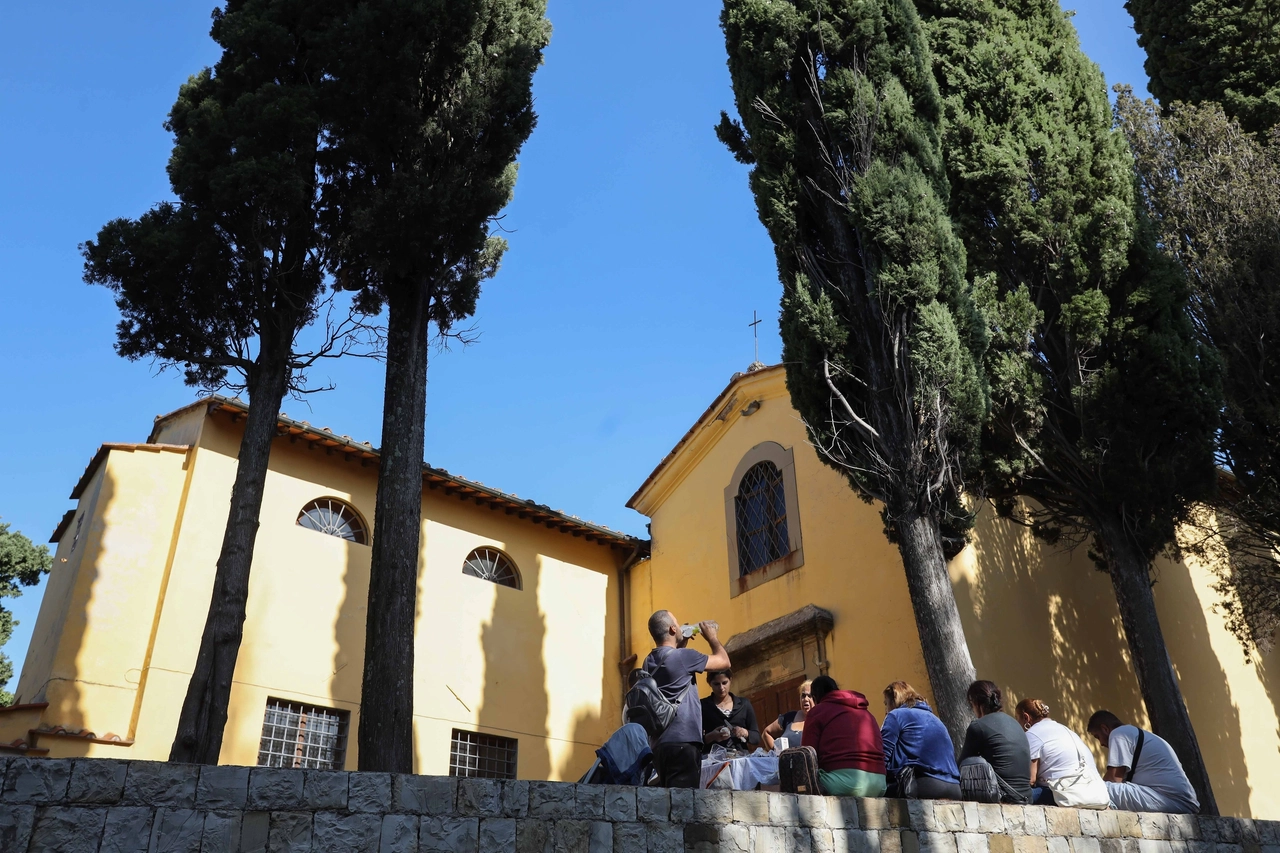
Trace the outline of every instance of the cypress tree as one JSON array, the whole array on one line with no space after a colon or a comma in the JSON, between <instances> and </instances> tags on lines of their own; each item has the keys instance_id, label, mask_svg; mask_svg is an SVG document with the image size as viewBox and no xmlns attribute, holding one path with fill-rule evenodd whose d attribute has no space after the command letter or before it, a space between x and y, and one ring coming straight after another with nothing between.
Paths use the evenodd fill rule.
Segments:
<instances>
[{"instance_id":1,"label":"cypress tree","mask_svg":"<svg viewBox=\"0 0 1280 853\"><path fill-rule=\"evenodd\" d=\"M324 297L325 237L318 224L319 194L317 159L321 143L325 37L333 21L333 7L325 0L230 0L213 14L212 38L224 48L218 63L183 84L166 124L176 141L167 170L177 201L162 203L135 220L115 219L83 246L86 282L112 288L121 314L116 349L126 359L157 359L162 367L180 366L189 385L246 390L250 403L206 622L169 760L210 764L218 762L235 666L243 633L251 564L272 443L284 394L305 385L305 370L317 357L342 351L343 327L316 352L298 351L296 336L313 320Z\"/></svg>"},{"instance_id":2,"label":"cypress tree","mask_svg":"<svg viewBox=\"0 0 1280 853\"><path fill-rule=\"evenodd\" d=\"M1280 7L1272 0L1127 0L1125 6L1133 17L1140 44L1148 53L1145 68L1150 78L1150 91L1167 107L1176 101L1196 103L1216 100L1248 131L1263 131L1280 123Z\"/></svg>"},{"instance_id":3,"label":"cypress tree","mask_svg":"<svg viewBox=\"0 0 1280 853\"><path fill-rule=\"evenodd\" d=\"M446 335L457 320L473 314L481 283L494 274L507 243L489 232L493 219L510 199L516 176L515 158L536 123L530 86L550 33L543 0L387 0L352 3L333 80L339 95L323 170L333 181L326 194L326 220L341 238L337 254L338 278L344 288L357 290L365 311L387 310L387 362L380 463L372 551L359 741L360 770L413 772L414 627L417 605L428 346L433 329Z\"/></svg>"},{"instance_id":4,"label":"cypress tree","mask_svg":"<svg viewBox=\"0 0 1280 853\"><path fill-rule=\"evenodd\" d=\"M1207 812L1216 812L1209 781L1162 635L1152 591L1152 561L1175 547L1178 526L1191 519L1196 502L1212 494L1215 481L1212 446L1220 397L1215 357L1198 343L1186 315L1188 291L1179 270L1159 253L1151 224L1136 210L1131 159L1113 121L1101 72L1081 53L1074 30L1055 0L919 0L934 52L936 74L946 105L944 149L952 185L951 213L968 251L969 273L983 282L982 303L997 327L987 357L993 411L986 435L985 485L1004 513L1017 515L1046 540L1072 545L1089 541L1095 564L1111 578L1137 679L1153 728L1175 748Z\"/></svg>"},{"instance_id":5,"label":"cypress tree","mask_svg":"<svg viewBox=\"0 0 1280 853\"><path fill-rule=\"evenodd\" d=\"M1139 101L1127 88L1121 90L1115 109L1136 158L1142 201L1158 231L1161 247L1182 265L1194 292L1190 310L1202 340L1219 354L1224 366L1225 406L1217 444L1221 462L1230 472L1214 506L1218 514L1203 543L1211 564L1218 568L1228 625L1248 652L1272 649L1280 615L1280 427L1280 353L1271 343L1280 340L1280 145L1267 145L1226 115L1221 105L1210 101L1197 105L1176 103L1162 115L1151 101Z\"/></svg>"},{"instance_id":6,"label":"cypress tree","mask_svg":"<svg viewBox=\"0 0 1280 853\"><path fill-rule=\"evenodd\" d=\"M901 553L925 662L939 711L954 739L962 738L971 715L964 694L975 675L946 567L944 534L967 528L970 518L960 499L965 466L974 462L988 398L979 367L987 335L964 273L964 253L947 215L948 186L940 151L941 106L920 21L908 0L726 0L721 17L740 124L723 115L717 133L739 160L753 165L749 179L761 220L773 239L782 286L781 329L790 395L824 461L842 473L864 499L880 501L886 533Z\"/></svg>"}]
</instances>

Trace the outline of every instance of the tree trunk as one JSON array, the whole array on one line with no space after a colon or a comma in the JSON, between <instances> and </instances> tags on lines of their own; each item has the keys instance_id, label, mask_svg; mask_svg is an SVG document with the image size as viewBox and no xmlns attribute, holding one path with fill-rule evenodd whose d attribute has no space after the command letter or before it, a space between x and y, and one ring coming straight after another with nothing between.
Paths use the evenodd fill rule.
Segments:
<instances>
[{"instance_id":1,"label":"tree trunk","mask_svg":"<svg viewBox=\"0 0 1280 853\"><path fill-rule=\"evenodd\" d=\"M182 709L169 761L217 765L227 717L233 676L243 635L250 572L273 439L277 434L278 417L289 378L289 341L269 341L264 338L258 360L248 385L250 404L240 448L228 519L218 560L210 604L198 654Z\"/></svg>"},{"instance_id":2,"label":"tree trunk","mask_svg":"<svg viewBox=\"0 0 1280 853\"><path fill-rule=\"evenodd\" d=\"M413 733L414 637L420 550L427 363L429 337L428 294L418 286L388 300L387 361L378 487L371 561L359 737L359 770L413 773Z\"/></svg>"},{"instance_id":3,"label":"tree trunk","mask_svg":"<svg viewBox=\"0 0 1280 853\"><path fill-rule=\"evenodd\" d=\"M1128 538L1119 520L1101 525L1099 537L1107 562L1134 668L1153 731L1168 742L1178 756L1199 800L1202 814L1217 815L1218 811L1208 774L1164 640L1156 608L1149 571L1149 563Z\"/></svg>"},{"instance_id":4,"label":"tree trunk","mask_svg":"<svg viewBox=\"0 0 1280 853\"><path fill-rule=\"evenodd\" d=\"M913 509L900 514L894 522L923 655L940 719L945 723L958 753L973 716L966 697L967 689L975 679L975 672L960 618L943 551L939 527L936 520Z\"/></svg>"}]
</instances>

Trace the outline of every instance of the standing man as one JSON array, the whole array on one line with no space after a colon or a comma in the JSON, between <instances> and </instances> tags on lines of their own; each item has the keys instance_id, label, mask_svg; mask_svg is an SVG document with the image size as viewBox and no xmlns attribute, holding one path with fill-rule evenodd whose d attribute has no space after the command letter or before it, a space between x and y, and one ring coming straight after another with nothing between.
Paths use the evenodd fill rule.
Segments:
<instances>
[{"instance_id":1,"label":"standing man","mask_svg":"<svg viewBox=\"0 0 1280 853\"><path fill-rule=\"evenodd\" d=\"M1088 723L1088 731L1108 752L1106 773L1102 776L1109 793L1111 807L1118 810L1186 814L1197 814L1200 809L1198 798L1175 753L1168 743L1155 734L1124 723L1114 714L1104 709L1093 714Z\"/></svg>"},{"instance_id":2,"label":"standing man","mask_svg":"<svg viewBox=\"0 0 1280 853\"><path fill-rule=\"evenodd\" d=\"M696 689L695 675L708 670L726 670L730 668L729 656L718 638L715 625L706 621L699 623L700 632L710 646L711 656L686 647L690 639L683 637L679 622L669 610L659 610L650 617L647 627L657 647L646 658L643 669L651 675L667 700L678 705L676 715L654 744L655 760L659 784L667 787L698 788L700 784L700 771L703 736L701 704Z\"/></svg>"}]
</instances>

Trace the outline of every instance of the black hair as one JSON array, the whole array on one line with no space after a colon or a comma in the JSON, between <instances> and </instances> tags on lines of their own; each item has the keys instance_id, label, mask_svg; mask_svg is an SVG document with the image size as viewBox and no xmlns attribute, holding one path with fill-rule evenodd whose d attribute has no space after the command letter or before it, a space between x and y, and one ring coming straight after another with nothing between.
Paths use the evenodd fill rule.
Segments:
<instances>
[{"instance_id":1,"label":"black hair","mask_svg":"<svg viewBox=\"0 0 1280 853\"><path fill-rule=\"evenodd\" d=\"M815 703L819 703L828 694L839 689L838 685L834 679L827 675L823 675L813 679L810 688L811 697Z\"/></svg>"},{"instance_id":2,"label":"black hair","mask_svg":"<svg viewBox=\"0 0 1280 853\"><path fill-rule=\"evenodd\" d=\"M707 683L710 684L712 677L719 675L723 675L732 681L733 673L731 667L730 669L718 670L708 670L705 674Z\"/></svg>"},{"instance_id":3,"label":"black hair","mask_svg":"<svg viewBox=\"0 0 1280 853\"><path fill-rule=\"evenodd\" d=\"M1125 724L1115 714L1107 710L1098 710L1093 713L1088 722L1086 728L1086 732L1092 732L1104 725L1111 729L1114 729Z\"/></svg>"},{"instance_id":4,"label":"black hair","mask_svg":"<svg viewBox=\"0 0 1280 853\"><path fill-rule=\"evenodd\" d=\"M994 682L983 680L972 682L967 692L967 698L970 703L977 706L984 714L997 712L1002 709L1002 696L1000 688Z\"/></svg>"}]
</instances>

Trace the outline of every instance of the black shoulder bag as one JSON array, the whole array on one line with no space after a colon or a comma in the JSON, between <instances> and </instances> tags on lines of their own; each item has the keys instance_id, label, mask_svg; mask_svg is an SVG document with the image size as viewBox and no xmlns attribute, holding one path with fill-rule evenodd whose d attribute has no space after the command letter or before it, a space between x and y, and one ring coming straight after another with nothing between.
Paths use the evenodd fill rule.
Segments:
<instances>
[{"instance_id":1,"label":"black shoulder bag","mask_svg":"<svg viewBox=\"0 0 1280 853\"><path fill-rule=\"evenodd\" d=\"M1133 756L1131 763L1125 778L1125 782L1132 782L1144 744L1145 738L1145 731L1139 728Z\"/></svg>"}]
</instances>

